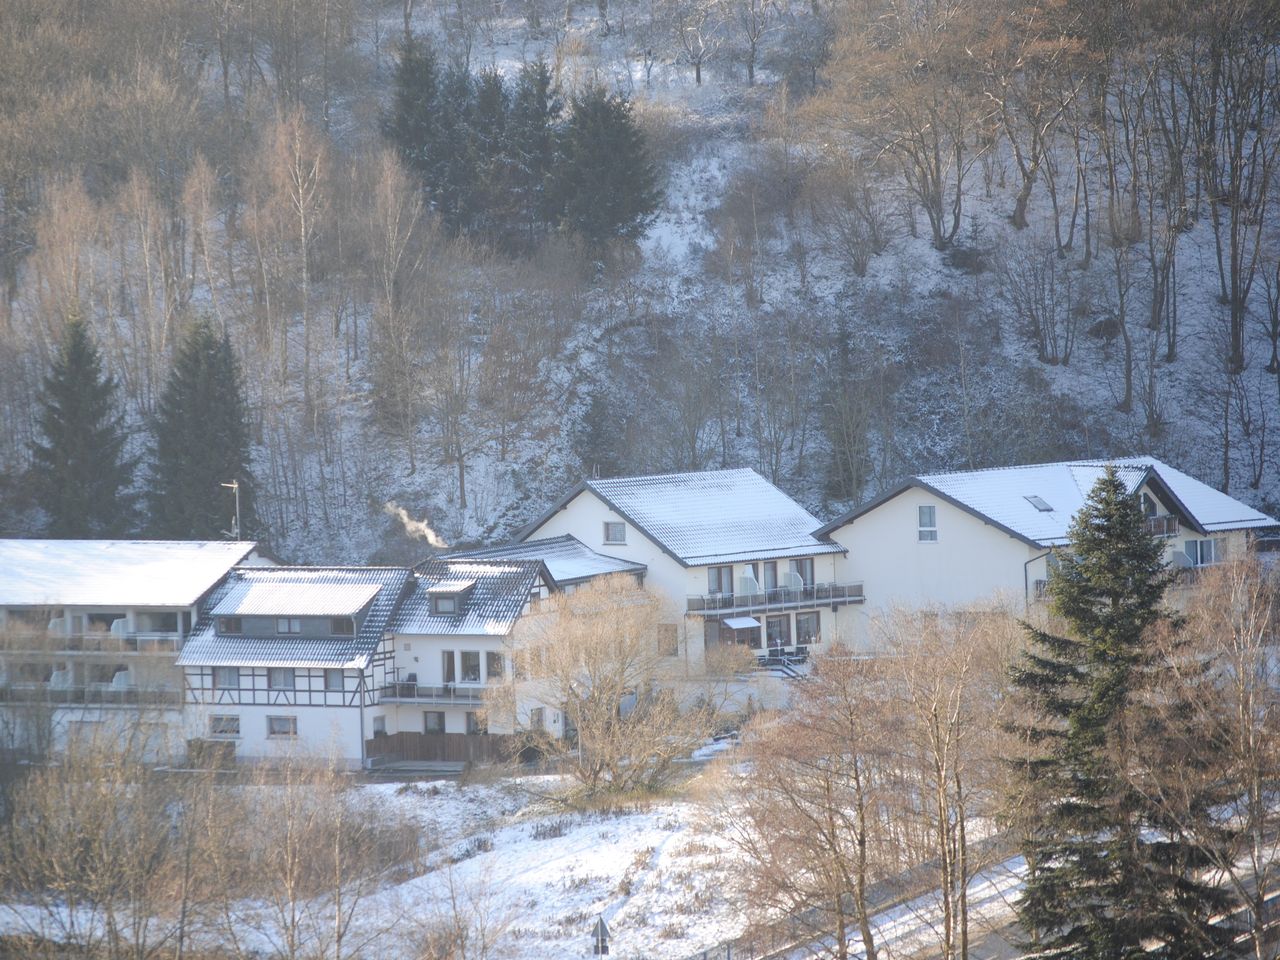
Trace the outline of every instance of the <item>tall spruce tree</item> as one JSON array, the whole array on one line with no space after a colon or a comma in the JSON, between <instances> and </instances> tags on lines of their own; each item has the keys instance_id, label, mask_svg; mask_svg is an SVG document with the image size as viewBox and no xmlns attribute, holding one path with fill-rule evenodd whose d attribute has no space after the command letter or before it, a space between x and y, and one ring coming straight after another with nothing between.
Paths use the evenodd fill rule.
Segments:
<instances>
[{"instance_id":1,"label":"tall spruce tree","mask_svg":"<svg viewBox=\"0 0 1280 960\"><path fill-rule=\"evenodd\" d=\"M1223 938L1206 920L1225 905L1224 894L1200 878L1209 860L1182 832L1182 828L1142 786L1143 766L1151 761L1135 744L1166 740L1162 726L1174 712L1145 708L1142 693L1151 688L1157 666L1150 630L1169 617L1161 605L1172 575L1163 562L1163 544L1146 532L1141 507L1112 465L1107 468L1072 524L1069 545L1049 579L1050 606L1069 628L1065 637L1028 627L1031 646L1012 677L1033 720L1020 731L1035 753L1017 765L1024 793L1033 803L1023 844L1029 871L1017 912L1039 955L1086 960L1120 960L1135 956L1201 957Z\"/></svg>"},{"instance_id":2,"label":"tall spruce tree","mask_svg":"<svg viewBox=\"0 0 1280 960\"><path fill-rule=\"evenodd\" d=\"M30 479L37 499L47 518L46 535L55 538L107 538L130 533L137 521L136 497L130 492L136 461L125 455L128 437L118 405L116 380L103 370L101 358L84 321L73 317L66 326L64 342L45 382L37 419L41 438L33 443Z\"/></svg>"},{"instance_id":3,"label":"tall spruce tree","mask_svg":"<svg viewBox=\"0 0 1280 960\"><path fill-rule=\"evenodd\" d=\"M563 224L581 237L592 252L599 252L611 239L637 239L652 221L661 198L657 168L649 155L645 138L634 117L629 100L606 92L602 87L592 87L573 99L571 113L561 135L557 187Z\"/></svg>"},{"instance_id":4,"label":"tall spruce tree","mask_svg":"<svg viewBox=\"0 0 1280 960\"><path fill-rule=\"evenodd\" d=\"M439 128L437 117L439 109L440 70L433 50L427 41L411 35L405 41L393 75L393 98L390 110L383 120L383 133L395 146L404 163L428 186L438 178Z\"/></svg>"},{"instance_id":5,"label":"tall spruce tree","mask_svg":"<svg viewBox=\"0 0 1280 960\"><path fill-rule=\"evenodd\" d=\"M523 242L526 249L532 249L543 231L554 223L556 215L553 190L549 189L556 156L556 127L564 106L555 88L551 69L544 60L523 64L513 94L507 127L508 147L512 168L512 186L519 228L524 235Z\"/></svg>"},{"instance_id":6,"label":"tall spruce tree","mask_svg":"<svg viewBox=\"0 0 1280 960\"><path fill-rule=\"evenodd\" d=\"M173 538L220 539L232 526L234 503L232 492L220 484L237 480L240 486L241 537L249 535L255 530L253 485L249 467L249 431L239 366L227 337L216 332L207 320L199 320L183 339L158 407L152 462L152 516L156 535Z\"/></svg>"}]
</instances>

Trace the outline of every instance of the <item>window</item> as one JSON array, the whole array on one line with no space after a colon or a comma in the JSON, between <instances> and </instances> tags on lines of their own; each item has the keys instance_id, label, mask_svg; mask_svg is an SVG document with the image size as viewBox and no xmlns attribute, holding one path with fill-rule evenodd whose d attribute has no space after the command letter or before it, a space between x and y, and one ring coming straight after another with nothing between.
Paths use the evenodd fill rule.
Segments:
<instances>
[{"instance_id":1,"label":"window","mask_svg":"<svg viewBox=\"0 0 1280 960\"><path fill-rule=\"evenodd\" d=\"M918 507L918 542L936 542L938 538L936 519L936 507L931 505L923 505Z\"/></svg>"},{"instance_id":2,"label":"window","mask_svg":"<svg viewBox=\"0 0 1280 960\"><path fill-rule=\"evenodd\" d=\"M297 716L267 716L267 737L272 738L297 738Z\"/></svg>"},{"instance_id":3,"label":"window","mask_svg":"<svg viewBox=\"0 0 1280 960\"><path fill-rule=\"evenodd\" d=\"M355 635L355 626L353 618L349 617L335 617L330 619L330 634L334 636L344 636L349 637Z\"/></svg>"},{"instance_id":4,"label":"window","mask_svg":"<svg viewBox=\"0 0 1280 960\"><path fill-rule=\"evenodd\" d=\"M480 713L474 711L466 711L466 733L471 734L487 734L487 727Z\"/></svg>"},{"instance_id":5,"label":"window","mask_svg":"<svg viewBox=\"0 0 1280 960\"><path fill-rule=\"evenodd\" d=\"M796 640L798 644L815 644L820 642L819 629L819 614L815 612L802 612L795 615Z\"/></svg>"},{"instance_id":6,"label":"window","mask_svg":"<svg viewBox=\"0 0 1280 960\"><path fill-rule=\"evenodd\" d=\"M293 668L268 668L268 688L275 690L293 690L295 686L295 672Z\"/></svg>"},{"instance_id":7,"label":"window","mask_svg":"<svg viewBox=\"0 0 1280 960\"><path fill-rule=\"evenodd\" d=\"M297 634L301 633L301 623L300 618L277 618L276 634Z\"/></svg>"},{"instance_id":8,"label":"window","mask_svg":"<svg viewBox=\"0 0 1280 960\"><path fill-rule=\"evenodd\" d=\"M126 618L125 613L95 613L87 615L87 619L89 630L93 632L109 632L115 623Z\"/></svg>"},{"instance_id":9,"label":"window","mask_svg":"<svg viewBox=\"0 0 1280 960\"><path fill-rule=\"evenodd\" d=\"M480 651L462 651L460 655L461 681L467 683L479 683L481 679L480 660Z\"/></svg>"},{"instance_id":10,"label":"window","mask_svg":"<svg viewBox=\"0 0 1280 960\"><path fill-rule=\"evenodd\" d=\"M704 631L704 647L708 649L720 642L721 632L720 622L716 620L708 619L703 623Z\"/></svg>"},{"instance_id":11,"label":"window","mask_svg":"<svg viewBox=\"0 0 1280 960\"><path fill-rule=\"evenodd\" d=\"M240 717L233 715L211 715L209 719L209 737L240 737Z\"/></svg>"},{"instance_id":12,"label":"window","mask_svg":"<svg viewBox=\"0 0 1280 960\"><path fill-rule=\"evenodd\" d=\"M218 620L218 632L222 634L231 635L243 635L243 625L241 617L220 617Z\"/></svg>"},{"instance_id":13,"label":"window","mask_svg":"<svg viewBox=\"0 0 1280 960\"><path fill-rule=\"evenodd\" d=\"M332 692L342 692L344 689L344 672L340 669L324 669L324 690Z\"/></svg>"},{"instance_id":14,"label":"window","mask_svg":"<svg viewBox=\"0 0 1280 960\"><path fill-rule=\"evenodd\" d=\"M424 711L424 733L429 734L445 732L445 713L442 711Z\"/></svg>"},{"instance_id":15,"label":"window","mask_svg":"<svg viewBox=\"0 0 1280 960\"><path fill-rule=\"evenodd\" d=\"M374 737L386 736L386 719L385 715L379 715L372 718L372 733Z\"/></svg>"},{"instance_id":16,"label":"window","mask_svg":"<svg viewBox=\"0 0 1280 960\"><path fill-rule=\"evenodd\" d=\"M813 558L802 558L790 560L790 570L801 578L803 585L807 587L814 585L814 562Z\"/></svg>"},{"instance_id":17,"label":"window","mask_svg":"<svg viewBox=\"0 0 1280 960\"><path fill-rule=\"evenodd\" d=\"M1218 539L1190 540L1185 541L1185 552L1192 566L1206 566L1221 562L1225 557L1226 539Z\"/></svg>"},{"instance_id":18,"label":"window","mask_svg":"<svg viewBox=\"0 0 1280 960\"><path fill-rule=\"evenodd\" d=\"M431 601L433 614L438 615L452 615L458 613L458 600L457 595L450 594L432 596Z\"/></svg>"},{"instance_id":19,"label":"window","mask_svg":"<svg viewBox=\"0 0 1280 960\"><path fill-rule=\"evenodd\" d=\"M1043 498L1037 495L1028 495L1023 497L1038 511L1043 512L1053 512L1053 507Z\"/></svg>"},{"instance_id":20,"label":"window","mask_svg":"<svg viewBox=\"0 0 1280 960\"><path fill-rule=\"evenodd\" d=\"M732 566L708 567L708 594L729 594L733 593L732 580Z\"/></svg>"},{"instance_id":21,"label":"window","mask_svg":"<svg viewBox=\"0 0 1280 960\"><path fill-rule=\"evenodd\" d=\"M490 682L499 681L502 679L505 673L505 664L502 652L490 651L486 653L486 670L487 678Z\"/></svg>"},{"instance_id":22,"label":"window","mask_svg":"<svg viewBox=\"0 0 1280 960\"><path fill-rule=\"evenodd\" d=\"M240 672L239 667L223 667L214 667L213 676L213 684L215 689L238 689L240 685Z\"/></svg>"},{"instance_id":23,"label":"window","mask_svg":"<svg viewBox=\"0 0 1280 960\"><path fill-rule=\"evenodd\" d=\"M678 626L673 623L658 623L656 627L657 642L659 654L663 656L678 656L679 652L678 639Z\"/></svg>"},{"instance_id":24,"label":"window","mask_svg":"<svg viewBox=\"0 0 1280 960\"><path fill-rule=\"evenodd\" d=\"M766 590L773 590L778 588L777 565L777 561L769 561L762 564L763 579L760 585Z\"/></svg>"},{"instance_id":25,"label":"window","mask_svg":"<svg viewBox=\"0 0 1280 960\"><path fill-rule=\"evenodd\" d=\"M1156 502L1147 492L1141 493L1141 505L1144 516L1149 518L1157 516L1158 510Z\"/></svg>"},{"instance_id":26,"label":"window","mask_svg":"<svg viewBox=\"0 0 1280 960\"><path fill-rule=\"evenodd\" d=\"M545 729L545 707L535 707L530 709L529 720L529 727L534 730L540 731Z\"/></svg>"},{"instance_id":27,"label":"window","mask_svg":"<svg viewBox=\"0 0 1280 960\"><path fill-rule=\"evenodd\" d=\"M178 633L178 612L148 612L139 616L139 631L145 633Z\"/></svg>"},{"instance_id":28,"label":"window","mask_svg":"<svg viewBox=\"0 0 1280 960\"><path fill-rule=\"evenodd\" d=\"M766 617L766 633L768 647L786 647L791 645L790 626L790 617L786 615Z\"/></svg>"},{"instance_id":29,"label":"window","mask_svg":"<svg viewBox=\"0 0 1280 960\"><path fill-rule=\"evenodd\" d=\"M607 544L625 544L625 532L626 528L625 523L607 521L603 523L604 531L603 543Z\"/></svg>"}]
</instances>

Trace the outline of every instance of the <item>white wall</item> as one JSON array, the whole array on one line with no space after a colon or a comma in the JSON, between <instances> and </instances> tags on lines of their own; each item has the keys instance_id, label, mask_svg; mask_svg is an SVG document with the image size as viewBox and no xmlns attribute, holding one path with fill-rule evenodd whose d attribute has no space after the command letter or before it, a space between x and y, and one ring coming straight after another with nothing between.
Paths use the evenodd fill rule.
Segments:
<instances>
[{"instance_id":1,"label":"white wall","mask_svg":"<svg viewBox=\"0 0 1280 960\"><path fill-rule=\"evenodd\" d=\"M360 709L356 707L315 707L292 704L260 705L226 704L222 705L188 704L184 716L188 738L209 738L209 716L214 715L234 715L240 718L240 737L217 737L212 739L235 741L237 760L270 760L293 756L335 761L349 768L359 767L361 757ZM267 716L296 716L298 734L296 738L268 737ZM372 738L372 716L386 712L379 708L365 708L364 738Z\"/></svg>"},{"instance_id":2,"label":"white wall","mask_svg":"<svg viewBox=\"0 0 1280 960\"><path fill-rule=\"evenodd\" d=\"M1045 577L1044 549L1035 548L923 489L913 487L832 532L832 538L850 551L836 562L839 580L862 580L866 599L860 613L869 622L895 608L960 607L983 603L1009 603L1021 608L1030 582ZM918 506L934 505L937 527L937 541L919 541Z\"/></svg>"},{"instance_id":3,"label":"white wall","mask_svg":"<svg viewBox=\"0 0 1280 960\"><path fill-rule=\"evenodd\" d=\"M571 534L592 549L606 555L646 564L648 568L644 583L648 589L666 599L671 620L681 627L680 652L691 673L698 674L705 665L703 617L686 615L688 597L708 593L707 566L685 567L613 510L590 490L583 490L564 507L527 535L526 540ZM820 612L821 632L824 641L852 642L859 617L852 607L842 607L834 614L829 605L816 604L811 608ZM838 573L838 554L823 554L814 557L814 575L817 582L844 581ZM622 544L604 542L605 522L620 522L626 525L626 542ZM734 582L747 571L747 563L736 563L734 567ZM778 560L780 572L788 568L786 558Z\"/></svg>"}]
</instances>

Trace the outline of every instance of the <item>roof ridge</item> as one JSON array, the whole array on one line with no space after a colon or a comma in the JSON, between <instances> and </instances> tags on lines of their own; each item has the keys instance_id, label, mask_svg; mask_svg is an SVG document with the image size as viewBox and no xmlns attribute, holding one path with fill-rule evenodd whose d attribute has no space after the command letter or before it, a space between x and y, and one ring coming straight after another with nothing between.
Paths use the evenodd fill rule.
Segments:
<instances>
[{"instance_id":1,"label":"roof ridge","mask_svg":"<svg viewBox=\"0 0 1280 960\"><path fill-rule=\"evenodd\" d=\"M1125 465L1152 464L1168 465L1149 455L1090 458L1065 461L1061 460L1038 463L1030 463L1001 466L993 466L963 470L939 471L912 475L915 479L924 480L930 477L951 476L1034 469L1063 466L1069 467L1080 466L1105 466L1109 464L1121 464Z\"/></svg>"}]
</instances>

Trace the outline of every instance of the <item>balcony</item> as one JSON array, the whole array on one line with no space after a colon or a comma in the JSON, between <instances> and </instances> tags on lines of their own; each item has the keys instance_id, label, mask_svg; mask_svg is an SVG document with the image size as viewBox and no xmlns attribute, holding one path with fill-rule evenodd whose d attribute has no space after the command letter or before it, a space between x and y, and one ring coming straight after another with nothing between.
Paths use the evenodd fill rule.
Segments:
<instances>
[{"instance_id":1,"label":"balcony","mask_svg":"<svg viewBox=\"0 0 1280 960\"><path fill-rule=\"evenodd\" d=\"M0 703L23 703L57 705L72 705L158 706L177 708L182 707L183 697L181 690L158 688L114 687L109 684L90 684L86 686L58 687L37 683L0 684Z\"/></svg>"},{"instance_id":2,"label":"balcony","mask_svg":"<svg viewBox=\"0 0 1280 960\"><path fill-rule=\"evenodd\" d=\"M821 583L797 587L784 587L749 593L726 593L691 596L687 597L687 613L691 615L718 616L729 614L793 608L823 604L841 605L861 603L865 600L862 582L847 583Z\"/></svg>"},{"instance_id":3,"label":"balcony","mask_svg":"<svg viewBox=\"0 0 1280 960\"><path fill-rule=\"evenodd\" d=\"M174 656L181 651L184 638L178 633L136 633L116 634L104 632L66 635L55 633L12 634L4 640L4 646L7 650L56 654L73 653L92 653L156 655Z\"/></svg>"},{"instance_id":4,"label":"balcony","mask_svg":"<svg viewBox=\"0 0 1280 960\"><path fill-rule=\"evenodd\" d=\"M452 705L472 707L482 704L487 688L482 686L448 684L437 686L426 686L406 682L384 686L379 689L379 699L383 702L395 702Z\"/></svg>"},{"instance_id":5,"label":"balcony","mask_svg":"<svg viewBox=\"0 0 1280 960\"><path fill-rule=\"evenodd\" d=\"M1179 524L1176 516L1170 515L1154 516L1145 518L1145 529L1148 534L1155 537L1169 537L1176 536L1179 531Z\"/></svg>"}]
</instances>

